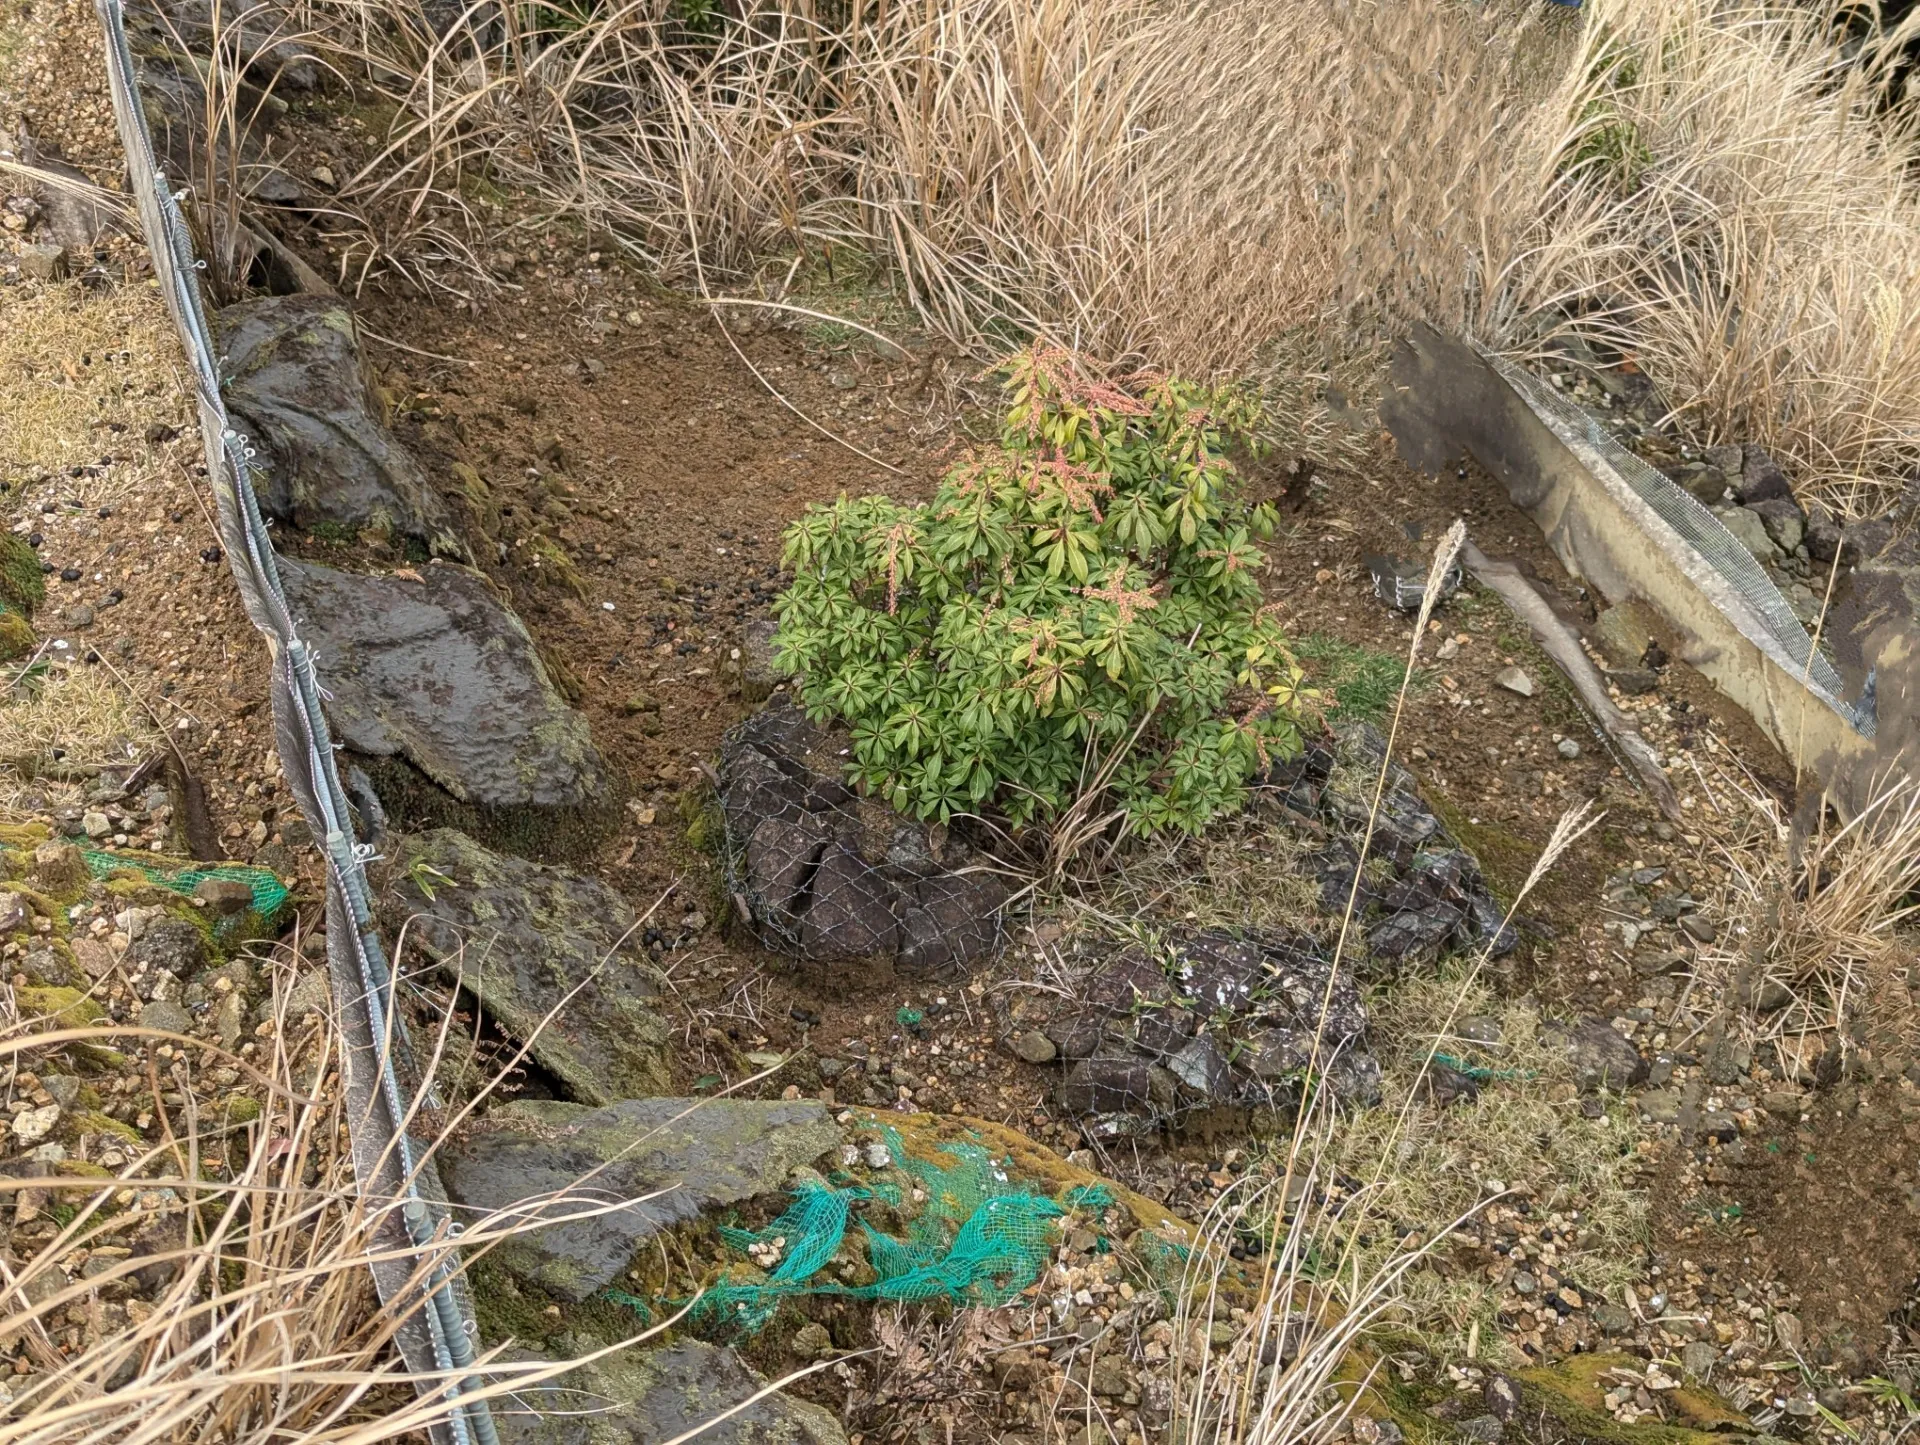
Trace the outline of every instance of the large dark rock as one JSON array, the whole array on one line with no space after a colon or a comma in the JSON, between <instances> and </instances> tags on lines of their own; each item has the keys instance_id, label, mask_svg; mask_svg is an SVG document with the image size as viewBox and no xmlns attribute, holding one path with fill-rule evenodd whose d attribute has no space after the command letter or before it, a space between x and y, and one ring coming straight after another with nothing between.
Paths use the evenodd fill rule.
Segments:
<instances>
[{"instance_id":1,"label":"large dark rock","mask_svg":"<svg viewBox=\"0 0 1920 1445\"><path fill-rule=\"evenodd\" d=\"M1222 1104L1287 1107L1296 1101L1311 1066L1343 1102L1363 1107L1379 1100L1380 1066L1367 1050L1365 1009L1357 983L1308 935L1265 930L1182 929L1165 938L1155 956L1131 946L1085 978L1078 998L1062 1005L1043 1031L1068 1067L1054 1094L1057 1104L1075 1114L1104 1116L1093 1132L1107 1134L1114 1115L1130 1116L1145 1124L1173 1121L1192 1109Z\"/></svg>"},{"instance_id":2,"label":"large dark rock","mask_svg":"<svg viewBox=\"0 0 1920 1445\"><path fill-rule=\"evenodd\" d=\"M391 901L413 919L412 937L475 997L483 1010L576 1098L592 1105L663 1092L670 1086L671 1032L662 1014L659 975L635 955L638 917L624 899L593 877L494 853L455 830L437 830L391 844L395 865L388 890Z\"/></svg>"},{"instance_id":3,"label":"large dark rock","mask_svg":"<svg viewBox=\"0 0 1920 1445\"><path fill-rule=\"evenodd\" d=\"M1793 501L1793 491L1785 473L1764 449L1749 443L1744 449L1741 477L1733 487L1737 501L1747 506L1777 500Z\"/></svg>"},{"instance_id":4,"label":"large dark rock","mask_svg":"<svg viewBox=\"0 0 1920 1445\"><path fill-rule=\"evenodd\" d=\"M1332 913L1343 913L1352 898L1357 919L1366 927L1370 957L1394 969L1411 958L1432 956L1451 948L1480 948L1497 957L1511 951L1519 942L1471 855L1455 845L1422 796L1417 779L1398 763L1388 764L1377 811L1374 797L1386 751L1385 737L1367 723L1344 726L1327 744L1311 745L1298 757L1272 770L1261 789L1270 806L1321 821L1336 834L1319 856L1322 902ZM1369 867L1355 888L1355 876L1370 820ZM1378 866L1388 869L1392 879L1372 876Z\"/></svg>"},{"instance_id":5,"label":"large dark rock","mask_svg":"<svg viewBox=\"0 0 1920 1445\"><path fill-rule=\"evenodd\" d=\"M731 885L766 943L815 961L886 955L905 971L940 974L953 973L995 952L1002 934L1001 910L1011 891L997 873L948 837L857 794L844 782L845 741L813 725L787 695L780 695L728 735L721 754L720 785Z\"/></svg>"},{"instance_id":6,"label":"large dark rock","mask_svg":"<svg viewBox=\"0 0 1920 1445\"><path fill-rule=\"evenodd\" d=\"M728 1348L689 1338L653 1348L624 1350L579 1366L550 1383L517 1389L511 1397L494 1402L493 1415L503 1445L665 1445L764 1391L766 1383ZM826 1409L781 1393L770 1393L698 1434L699 1445L845 1445L846 1435ZM512 1361L538 1358L520 1350L507 1357Z\"/></svg>"},{"instance_id":7,"label":"large dark rock","mask_svg":"<svg viewBox=\"0 0 1920 1445\"><path fill-rule=\"evenodd\" d=\"M303 530L332 529L355 534L372 531L394 544L411 539L438 555L466 558L444 505L416 461L389 431L370 391L352 314L337 297L294 295L246 301L225 308L214 316L215 337L225 357L223 394L235 427L265 450L260 503L266 514Z\"/></svg>"},{"instance_id":8,"label":"large dark rock","mask_svg":"<svg viewBox=\"0 0 1920 1445\"><path fill-rule=\"evenodd\" d=\"M420 568L420 579L350 574L312 563L282 559L280 575L301 634L319 653L321 678L333 696L327 713L339 742L369 760L403 760L451 799L469 806L477 826L498 822L500 814L538 813L550 823L606 812L612 802L612 783L583 716L563 703L524 626L479 574L449 563ZM451 820L425 793L387 803L398 813L436 821Z\"/></svg>"},{"instance_id":9,"label":"large dark rock","mask_svg":"<svg viewBox=\"0 0 1920 1445\"><path fill-rule=\"evenodd\" d=\"M795 1168L811 1165L839 1142L840 1132L818 1101L762 1102L727 1099L651 1098L591 1109L577 1104L523 1100L496 1110L447 1143L439 1156L444 1186L466 1219L527 1203L532 1218L563 1219L597 1203L627 1200L618 1209L527 1231L496 1247L495 1259L554 1298L581 1302L610 1284L627 1268L639 1244L660 1231L694 1219L703 1211L779 1191Z\"/></svg>"}]
</instances>

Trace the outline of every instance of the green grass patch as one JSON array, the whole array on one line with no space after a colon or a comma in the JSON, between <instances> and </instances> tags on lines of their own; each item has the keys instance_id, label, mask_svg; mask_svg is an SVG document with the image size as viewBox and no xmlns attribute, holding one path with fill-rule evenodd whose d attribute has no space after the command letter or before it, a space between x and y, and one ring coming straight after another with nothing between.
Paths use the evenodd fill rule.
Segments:
<instances>
[{"instance_id":1,"label":"green grass patch","mask_svg":"<svg viewBox=\"0 0 1920 1445\"><path fill-rule=\"evenodd\" d=\"M1295 640L1292 651L1308 673L1312 685L1333 695L1335 709L1342 718L1379 722L1393 709L1407 667L1402 658L1347 642L1330 635L1317 633ZM1418 691L1429 681L1423 670L1415 669L1410 690Z\"/></svg>"}]
</instances>

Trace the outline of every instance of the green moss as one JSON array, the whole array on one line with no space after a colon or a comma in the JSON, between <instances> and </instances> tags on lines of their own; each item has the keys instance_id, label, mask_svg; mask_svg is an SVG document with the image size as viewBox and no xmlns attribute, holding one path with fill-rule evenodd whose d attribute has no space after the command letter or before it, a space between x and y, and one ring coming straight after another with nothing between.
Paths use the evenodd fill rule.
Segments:
<instances>
[{"instance_id":1,"label":"green moss","mask_svg":"<svg viewBox=\"0 0 1920 1445\"><path fill-rule=\"evenodd\" d=\"M544 535L536 534L531 540L530 545L536 567L545 575L583 600L588 597L588 590L583 577L571 556L559 543Z\"/></svg>"},{"instance_id":2,"label":"green moss","mask_svg":"<svg viewBox=\"0 0 1920 1445\"><path fill-rule=\"evenodd\" d=\"M1599 1376L1613 1368L1644 1369L1646 1361L1618 1354L1574 1355L1558 1364L1523 1370L1509 1375L1522 1392L1523 1412L1532 1424L1526 1438L1625 1445L1722 1445L1730 1431L1750 1432L1750 1423L1709 1391L1687 1388L1662 1393L1661 1400L1672 1421L1647 1420L1625 1425L1605 1410ZM1453 1425L1428 1411L1454 1392L1427 1380L1400 1381L1393 1370L1375 1368L1357 1403L1358 1412L1397 1423L1412 1445L1456 1445L1460 1438ZM1341 1371L1344 1384L1356 1386L1369 1375L1369 1357L1356 1350Z\"/></svg>"},{"instance_id":3,"label":"green moss","mask_svg":"<svg viewBox=\"0 0 1920 1445\"><path fill-rule=\"evenodd\" d=\"M7 847L30 850L47 841L51 834L50 830L45 824L0 824L0 844Z\"/></svg>"},{"instance_id":4,"label":"green moss","mask_svg":"<svg viewBox=\"0 0 1920 1445\"><path fill-rule=\"evenodd\" d=\"M96 1109L75 1115L74 1120L75 1129L82 1134L114 1134L131 1143L138 1144L143 1142L141 1134L133 1126Z\"/></svg>"},{"instance_id":5,"label":"green moss","mask_svg":"<svg viewBox=\"0 0 1920 1445\"><path fill-rule=\"evenodd\" d=\"M9 608L0 611L0 662L14 661L31 653L37 640L32 628L25 615L20 611Z\"/></svg>"},{"instance_id":6,"label":"green moss","mask_svg":"<svg viewBox=\"0 0 1920 1445\"><path fill-rule=\"evenodd\" d=\"M0 531L0 598L29 617L45 602L45 585L38 553L22 538L10 532Z\"/></svg>"},{"instance_id":7,"label":"green moss","mask_svg":"<svg viewBox=\"0 0 1920 1445\"><path fill-rule=\"evenodd\" d=\"M236 1094L229 1097L224 1101L225 1122L230 1125L242 1125L255 1122L261 1117L262 1108L259 1102L245 1095Z\"/></svg>"},{"instance_id":8,"label":"green moss","mask_svg":"<svg viewBox=\"0 0 1920 1445\"><path fill-rule=\"evenodd\" d=\"M1416 775L1422 793L1450 834L1476 858L1484 876L1499 900L1513 899L1523 885L1535 862L1538 850L1517 834L1490 823L1472 821L1430 779Z\"/></svg>"},{"instance_id":9,"label":"green moss","mask_svg":"<svg viewBox=\"0 0 1920 1445\"><path fill-rule=\"evenodd\" d=\"M66 1178L111 1179L116 1177L112 1171L97 1163L83 1160L67 1159L58 1162L55 1167L55 1176Z\"/></svg>"},{"instance_id":10,"label":"green moss","mask_svg":"<svg viewBox=\"0 0 1920 1445\"><path fill-rule=\"evenodd\" d=\"M77 989L65 987L38 987L28 986L15 989L15 1000L22 1015L51 1018L62 1028L80 1028L96 1024L106 1017L103 1009Z\"/></svg>"}]
</instances>

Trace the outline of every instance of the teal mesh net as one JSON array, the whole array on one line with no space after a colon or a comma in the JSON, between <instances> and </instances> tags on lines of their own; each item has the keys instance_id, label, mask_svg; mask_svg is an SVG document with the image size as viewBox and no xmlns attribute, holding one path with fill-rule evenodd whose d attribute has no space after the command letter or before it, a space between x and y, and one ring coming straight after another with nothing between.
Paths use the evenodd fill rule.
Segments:
<instances>
[{"instance_id":1,"label":"teal mesh net","mask_svg":"<svg viewBox=\"0 0 1920 1445\"><path fill-rule=\"evenodd\" d=\"M722 1228L722 1239L744 1259L692 1301L690 1322L723 1332L757 1332L773 1319L783 1301L800 1296L837 1296L851 1299L990 1305L1007 1304L1036 1282L1047 1267L1062 1219L1075 1213L1097 1216L1116 1201L1103 1185L1076 1186L1051 1197L1014 1183L1002 1161L979 1143L957 1142L942 1145L937 1159L914 1158L895 1129L884 1128L881 1137L908 1186L880 1180L864 1185L843 1181L807 1181L794 1191L783 1214L760 1230ZM885 1232L854 1213L862 1203L906 1221L903 1234ZM617 1291L608 1296L651 1317L648 1302ZM858 1284L828 1273L837 1259L848 1266ZM851 1223L860 1227L852 1259L844 1253Z\"/></svg>"},{"instance_id":2,"label":"teal mesh net","mask_svg":"<svg viewBox=\"0 0 1920 1445\"><path fill-rule=\"evenodd\" d=\"M269 870L236 864L207 867L168 865L134 854L84 847L80 851L90 871L97 877L126 872L135 873L149 882L189 897L200 883L210 879L241 882L250 888L252 895L252 911L264 921L272 919L288 901L289 891L283 882Z\"/></svg>"}]
</instances>

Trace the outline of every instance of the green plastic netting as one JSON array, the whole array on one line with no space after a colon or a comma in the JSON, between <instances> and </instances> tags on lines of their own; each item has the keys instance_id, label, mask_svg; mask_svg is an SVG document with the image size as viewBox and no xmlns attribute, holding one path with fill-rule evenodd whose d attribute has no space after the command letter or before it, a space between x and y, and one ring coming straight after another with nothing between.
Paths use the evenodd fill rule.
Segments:
<instances>
[{"instance_id":1,"label":"green plastic netting","mask_svg":"<svg viewBox=\"0 0 1920 1445\"><path fill-rule=\"evenodd\" d=\"M208 867L163 865L137 855L93 848L81 848L81 853L90 871L98 878L118 872L132 872L157 885L190 897L199 883L211 879L246 883L252 893L252 911L264 921L272 919L288 901L289 890L275 874L265 869L236 864Z\"/></svg>"},{"instance_id":2,"label":"green plastic netting","mask_svg":"<svg viewBox=\"0 0 1920 1445\"><path fill-rule=\"evenodd\" d=\"M990 1306L1008 1303L1037 1281L1049 1263L1062 1218L1081 1211L1096 1216L1116 1201L1104 1185L1075 1186L1052 1197L1015 1184L1002 1161L978 1143L945 1143L937 1160L915 1158L895 1130L886 1127L881 1134L891 1159L910 1182L905 1189L891 1182L807 1181L792 1193L788 1209L762 1230L721 1229L723 1240L746 1259L692 1301L690 1322L723 1332L757 1332L773 1319L782 1302L802 1295L907 1302L934 1301ZM858 1223L872 1281L855 1285L826 1273L842 1252L850 1223ZM907 1218L904 1237L882 1232L853 1214L856 1206L872 1200ZM610 1290L607 1297L652 1317L654 1306L632 1295ZM682 1300L659 1302L671 1311L687 1304Z\"/></svg>"}]
</instances>

